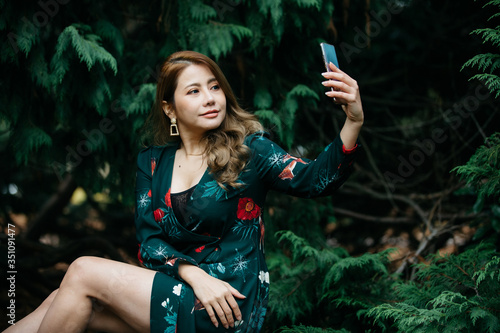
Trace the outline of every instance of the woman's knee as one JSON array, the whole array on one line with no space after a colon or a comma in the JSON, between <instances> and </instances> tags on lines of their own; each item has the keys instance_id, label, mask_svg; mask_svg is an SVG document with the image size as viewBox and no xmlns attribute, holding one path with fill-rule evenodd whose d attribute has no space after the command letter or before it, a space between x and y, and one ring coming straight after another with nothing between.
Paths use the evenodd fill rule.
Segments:
<instances>
[{"instance_id":1,"label":"woman's knee","mask_svg":"<svg viewBox=\"0 0 500 333\"><path fill-rule=\"evenodd\" d=\"M72 286L76 286L83 289L91 283L92 277L92 273L97 267L102 259L97 257L85 256L78 258L71 263L67 271L61 284L61 287Z\"/></svg>"}]
</instances>

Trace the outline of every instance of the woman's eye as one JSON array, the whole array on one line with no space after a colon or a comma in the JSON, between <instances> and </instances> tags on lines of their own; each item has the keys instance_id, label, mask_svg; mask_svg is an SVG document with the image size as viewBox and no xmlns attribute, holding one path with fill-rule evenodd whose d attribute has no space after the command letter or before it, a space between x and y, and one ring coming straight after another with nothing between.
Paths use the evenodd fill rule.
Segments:
<instances>
[{"instance_id":1,"label":"woman's eye","mask_svg":"<svg viewBox=\"0 0 500 333\"><path fill-rule=\"evenodd\" d=\"M216 85L212 86L212 89L215 90L219 90L220 88L220 86L219 85Z\"/></svg>"},{"instance_id":2,"label":"woman's eye","mask_svg":"<svg viewBox=\"0 0 500 333\"><path fill-rule=\"evenodd\" d=\"M188 94L194 94L198 93L198 89L193 89L189 91L188 90Z\"/></svg>"}]
</instances>

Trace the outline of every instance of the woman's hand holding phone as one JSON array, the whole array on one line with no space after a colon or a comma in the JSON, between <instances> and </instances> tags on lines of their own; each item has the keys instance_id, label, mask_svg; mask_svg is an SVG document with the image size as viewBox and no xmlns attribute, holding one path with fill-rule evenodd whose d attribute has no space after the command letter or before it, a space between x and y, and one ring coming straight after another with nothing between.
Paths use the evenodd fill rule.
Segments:
<instances>
[{"instance_id":1,"label":"woman's hand holding phone","mask_svg":"<svg viewBox=\"0 0 500 333\"><path fill-rule=\"evenodd\" d=\"M322 52L327 72L322 73L323 77L328 80L321 83L331 89L324 93L329 97L333 98L334 103L341 105L346 115L346 121L340 133L341 139L346 149L351 149L355 147L359 133L364 121L364 115L358 86L357 82L348 75L338 68L338 62L334 46L325 43L321 43Z\"/></svg>"},{"instance_id":2,"label":"woman's hand holding phone","mask_svg":"<svg viewBox=\"0 0 500 333\"><path fill-rule=\"evenodd\" d=\"M329 67L331 71L322 73L323 77L328 80L322 82L323 85L332 89L324 93L329 97L334 98L334 102L341 105L343 110L347 116L346 121L340 133L341 139L346 149L351 149L355 147L359 133L364 121L364 115L358 86L357 82L338 68L333 63L329 63Z\"/></svg>"},{"instance_id":3,"label":"woman's hand holding phone","mask_svg":"<svg viewBox=\"0 0 500 333\"><path fill-rule=\"evenodd\" d=\"M325 93L328 97L334 98L334 102L341 105L344 112L345 112L348 119L354 122L363 123L364 118L359 89L357 82L337 67L331 62L329 66L330 71L322 73L323 77L328 80L322 82L323 86L333 88Z\"/></svg>"}]
</instances>

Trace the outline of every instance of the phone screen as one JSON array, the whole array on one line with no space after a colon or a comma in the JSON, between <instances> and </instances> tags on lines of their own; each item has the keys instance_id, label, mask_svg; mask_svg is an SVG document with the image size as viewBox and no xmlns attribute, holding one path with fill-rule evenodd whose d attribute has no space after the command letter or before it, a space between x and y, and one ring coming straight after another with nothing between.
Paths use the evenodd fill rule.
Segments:
<instances>
[{"instance_id":1,"label":"phone screen","mask_svg":"<svg viewBox=\"0 0 500 333\"><path fill-rule=\"evenodd\" d=\"M325 43L321 43L320 45L322 50L323 56L323 57L327 71L331 71L328 65L331 61L336 67L339 67L335 49L333 45Z\"/></svg>"}]
</instances>

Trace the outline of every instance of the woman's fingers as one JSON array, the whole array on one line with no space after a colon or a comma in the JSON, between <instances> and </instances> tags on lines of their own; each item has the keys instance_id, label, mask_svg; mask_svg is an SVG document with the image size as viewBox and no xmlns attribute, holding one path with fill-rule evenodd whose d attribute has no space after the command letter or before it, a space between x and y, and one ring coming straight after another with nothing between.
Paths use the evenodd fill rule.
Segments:
<instances>
[{"instance_id":1,"label":"woman's fingers","mask_svg":"<svg viewBox=\"0 0 500 333\"><path fill-rule=\"evenodd\" d=\"M231 313L234 313L234 318L235 316L236 320L241 320L242 318L241 312L238 305L235 300L234 297L229 297L227 300L227 305L228 303L232 310Z\"/></svg>"},{"instance_id":2,"label":"woman's fingers","mask_svg":"<svg viewBox=\"0 0 500 333\"><path fill-rule=\"evenodd\" d=\"M245 295L241 294L238 290L233 287L228 283L227 284L227 285L233 296L236 297L240 299L245 299L246 297Z\"/></svg>"},{"instance_id":3,"label":"woman's fingers","mask_svg":"<svg viewBox=\"0 0 500 333\"><path fill-rule=\"evenodd\" d=\"M340 71L341 70L337 67L331 62L330 61L328 65L330 69L330 70L334 72L336 71Z\"/></svg>"},{"instance_id":4,"label":"woman's fingers","mask_svg":"<svg viewBox=\"0 0 500 333\"><path fill-rule=\"evenodd\" d=\"M235 316L236 320L240 320L242 319L242 315L238 305L235 300L234 297L241 299L245 299L247 297L246 296L242 294L228 283L227 285L230 291L231 291L232 297L228 297L228 302L232 309Z\"/></svg>"},{"instance_id":5,"label":"woman's fingers","mask_svg":"<svg viewBox=\"0 0 500 333\"><path fill-rule=\"evenodd\" d=\"M338 88L342 90L355 90L358 88L357 83L356 81L345 74L339 73L325 72L327 73L322 73L323 77L329 80L323 81L322 84L326 86L334 87Z\"/></svg>"},{"instance_id":6,"label":"woman's fingers","mask_svg":"<svg viewBox=\"0 0 500 333\"><path fill-rule=\"evenodd\" d=\"M230 327L234 327L235 318L237 320L241 320L241 313L237 304L234 298L230 294L227 298L223 298L219 300L215 300L211 305L210 308L213 309L212 314L207 310L210 317L215 326L218 327L217 316L221 323L226 329Z\"/></svg>"},{"instance_id":7,"label":"woman's fingers","mask_svg":"<svg viewBox=\"0 0 500 333\"><path fill-rule=\"evenodd\" d=\"M331 80L335 80L346 83L349 86L357 86L357 82L348 75L337 67L332 63L330 63L329 66L331 70L332 71L325 72L321 74L326 78Z\"/></svg>"},{"instance_id":8,"label":"woman's fingers","mask_svg":"<svg viewBox=\"0 0 500 333\"><path fill-rule=\"evenodd\" d=\"M346 104L354 102L356 98L357 91L355 87L349 86L342 82L330 80L322 82L324 86L332 88L332 90L325 92L326 95L335 99L334 101L339 104Z\"/></svg>"},{"instance_id":9,"label":"woman's fingers","mask_svg":"<svg viewBox=\"0 0 500 333\"><path fill-rule=\"evenodd\" d=\"M219 324L217 318L213 309L212 306L208 305L204 305L206 311L215 327L218 327Z\"/></svg>"},{"instance_id":10,"label":"woman's fingers","mask_svg":"<svg viewBox=\"0 0 500 333\"><path fill-rule=\"evenodd\" d=\"M331 62L329 64L330 71L329 71L323 74L330 74L339 76L340 75L339 79L347 78L351 79L347 74L337 67Z\"/></svg>"},{"instance_id":11,"label":"woman's fingers","mask_svg":"<svg viewBox=\"0 0 500 333\"><path fill-rule=\"evenodd\" d=\"M321 74L328 81L323 81L322 84L326 87L330 88L330 90L324 93L329 97L331 97L336 104L342 105L342 109L350 120L358 122L363 122L363 114L359 92L359 88L357 82L348 75L331 63L330 62L329 67L332 70Z\"/></svg>"},{"instance_id":12,"label":"woman's fingers","mask_svg":"<svg viewBox=\"0 0 500 333\"><path fill-rule=\"evenodd\" d=\"M208 301L204 305L208 315L209 315L213 324L218 327L218 317L224 328L234 327L235 320L242 320L242 315L238 305L233 295L239 298L247 298L235 289L228 284L227 285L228 289L226 293L219 297L215 297Z\"/></svg>"},{"instance_id":13,"label":"woman's fingers","mask_svg":"<svg viewBox=\"0 0 500 333\"><path fill-rule=\"evenodd\" d=\"M225 328L234 327L235 317L237 321L242 319L242 315L235 298L244 299L246 297L228 283L209 275L204 271L196 267L187 266L183 268L183 274L189 281L186 280L193 289L196 296L206 310L214 326L218 327L220 321ZM188 274L187 268L191 274Z\"/></svg>"},{"instance_id":14,"label":"woman's fingers","mask_svg":"<svg viewBox=\"0 0 500 333\"><path fill-rule=\"evenodd\" d=\"M223 309L224 303L213 302L215 303L205 306L206 311L215 327L218 327L219 323L217 317L225 329L229 328L229 326L234 326L234 321L232 317L231 311L227 305L227 302L225 305L226 309Z\"/></svg>"},{"instance_id":15,"label":"woman's fingers","mask_svg":"<svg viewBox=\"0 0 500 333\"><path fill-rule=\"evenodd\" d=\"M234 327L234 320L232 315L232 311L225 300L226 299L224 299L214 305L214 307L219 318L224 328L229 328L229 326Z\"/></svg>"}]
</instances>

